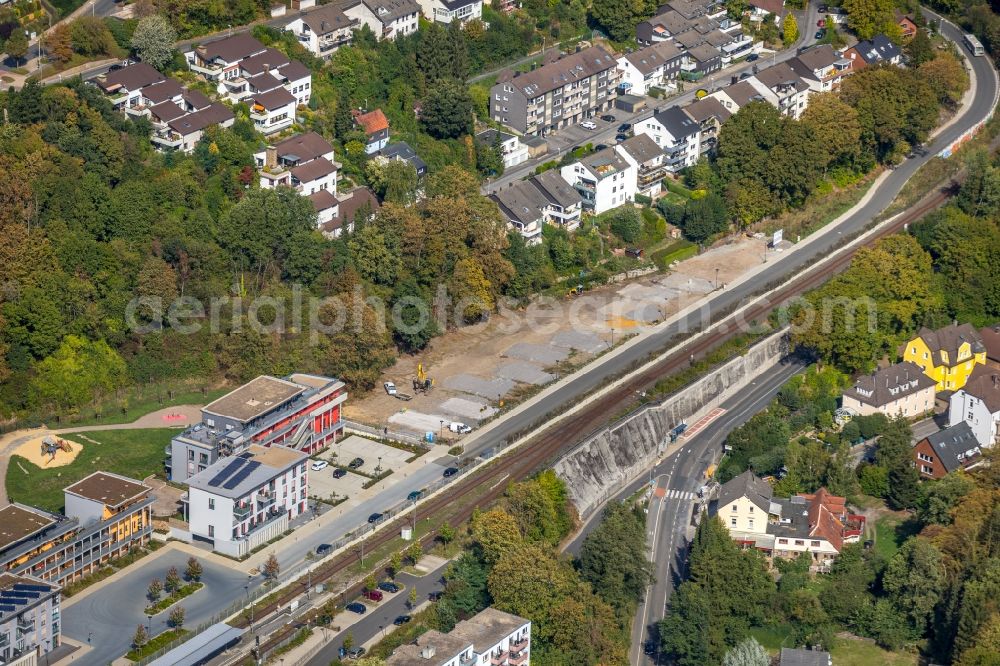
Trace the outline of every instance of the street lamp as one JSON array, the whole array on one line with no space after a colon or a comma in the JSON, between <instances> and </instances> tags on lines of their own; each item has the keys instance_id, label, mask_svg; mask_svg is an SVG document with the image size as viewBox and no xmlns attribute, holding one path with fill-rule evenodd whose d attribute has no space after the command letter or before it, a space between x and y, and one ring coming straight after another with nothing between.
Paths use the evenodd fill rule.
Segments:
<instances>
[{"instance_id":1,"label":"street lamp","mask_svg":"<svg viewBox=\"0 0 1000 666\"><path fill-rule=\"evenodd\" d=\"M717 291L719 287L719 267L715 268L716 280L715 279L716 284L715 287Z\"/></svg>"},{"instance_id":2,"label":"street lamp","mask_svg":"<svg viewBox=\"0 0 1000 666\"><path fill-rule=\"evenodd\" d=\"M444 420L442 418L440 421L440 429L439 436L442 437L443 437Z\"/></svg>"},{"instance_id":3,"label":"street lamp","mask_svg":"<svg viewBox=\"0 0 1000 666\"><path fill-rule=\"evenodd\" d=\"M88 645L91 645L92 641L92 632L88 632L88 637L87 639Z\"/></svg>"},{"instance_id":4,"label":"street lamp","mask_svg":"<svg viewBox=\"0 0 1000 666\"><path fill-rule=\"evenodd\" d=\"M610 347L612 347L613 349L614 343L614 334L615 330L613 326L612 326L610 330L611 334L611 340Z\"/></svg>"}]
</instances>

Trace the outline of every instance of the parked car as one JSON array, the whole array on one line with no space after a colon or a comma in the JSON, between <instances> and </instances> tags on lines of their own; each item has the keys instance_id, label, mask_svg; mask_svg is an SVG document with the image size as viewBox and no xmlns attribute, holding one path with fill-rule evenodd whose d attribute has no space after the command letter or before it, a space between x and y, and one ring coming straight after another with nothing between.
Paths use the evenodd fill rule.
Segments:
<instances>
[{"instance_id":1,"label":"parked car","mask_svg":"<svg viewBox=\"0 0 1000 666\"><path fill-rule=\"evenodd\" d=\"M368 518L368 523L371 524L377 523L379 521L383 518L383 514L378 512L371 514Z\"/></svg>"},{"instance_id":2,"label":"parked car","mask_svg":"<svg viewBox=\"0 0 1000 666\"><path fill-rule=\"evenodd\" d=\"M418 500L422 497L423 491L419 490L416 490L409 493L407 497L407 501L414 502Z\"/></svg>"},{"instance_id":3,"label":"parked car","mask_svg":"<svg viewBox=\"0 0 1000 666\"><path fill-rule=\"evenodd\" d=\"M592 121L587 120L579 123L580 127L589 130L595 130L598 126Z\"/></svg>"},{"instance_id":4,"label":"parked car","mask_svg":"<svg viewBox=\"0 0 1000 666\"><path fill-rule=\"evenodd\" d=\"M746 61L749 62L753 62L759 59L759 54L755 53L751 53L751 54L747 56Z\"/></svg>"},{"instance_id":5,"label":"parked car","mask_svg":"<svg viewBox=\"0 0 1000 666\"><path fill-rule=\"evenodd\" d=\"M334 470L332 476L336 479L342 478L347 475L348 472L344 469L339 467Z\"/></svg>"},{"instance_id":6,"label":"parked car","mask_svg":"<svg viewBox=\"0 0 1000 666\"><path fill-rule=\"evenodd\" d=\"M383 600L384 596L382 592L378 590L368 590L363 593L363 596L367 599L374 602L380 602Z\"/></svg>"},{"instance_id":7,"label":"parked car","mask_svg":"<svg viewBox=\"0 0 1000 666\"><path fill-rule=\"evenodd\" d=\"M657 646L655 640L647 640L644 645L644 651L645 655L650 656L655 655L657 651Z\"/></svg>"},{"instance_id":8,"label":"parked car","mask_svg":"<svg viewBox=\"0 0 1000 666\"><path fill-rule=\"evenodd\" d=\"M748 72L744 72L740 74L739 79L741 81L749 78L754 75Z\"/></svg>"},{"instance_id":9,"label":"parked car","mask_svg":"<svg viewBox=\"0 0 1000 666\"><path fill-rule=\"evenodd\" d=\"M596 145L594 149L596 151L594 152L599 152L608 148L609 146L606 144L601 143L601 144Z\"/></svg>"},{"instance_id":10,"label":"parked car","mask_svg":"<svg viewBox=\"0 0 1000 666\"><path fill-rule=\"evenodd\" d=\"M619 142L623 142L629 139L628 135L624 133L618 133L615 137L616 141Z\"/></svg>"},{"instance_id":11,"label":"parked car","mask_svg":"<svg viewBox=\"0 0 1000 666\"><path fill-rule=\"evenodd\" d=\"M607 122L614 122L616 121L616 117L612 114L605 114L600 116L600 120Z\"/></svg>"},{"instance_id":12,"label":"parked car","mask_svg":"<svg viewBox=\"0 0 1000 666\"><path fill-rule=\"evenodd\" d=\"M445 478L449 478L453 476L458 473L458 469L454 467L450 467L445 469L443 475Z\"/></svg>"},{"instance_id":13,"label":"parked car","mask_svg":"<svg viewBox=\"0 0 1000 666\"><path fill-rule=\"evenodd\" d=\"M395 593L400 591L401 587L395 583L390 581L384 581L379 583L377 587L381 590L388 593Z\"/></svg>"},{"instance_id":14,"label":"parked car","mask_svg":"<svg viewBox=\"0 0 1000 666\"><path fill-rule=\"evenodd\" d=\"M324 543L317 546L315 550L316 554L322 556L328 553L333 549L331 544Z\"/></svg>"},{"instance_id":15,"label":"parked car","mask_svg":"<svg viewBox=\"0 0 1000 666\"><path fill-rule=\"evenodd\" d=\"M359 602L353 602L346 605L346 610L359 614L363 614L367 612L367 607L363 604Z\"/></svg>"},{"instance_id":16,"label":"parked car","mask_svg":"<svg viewBox=\"0 0 1000 666\"><path fill-rule=\"evenodd\" d=\"M314 471L319 471L324 469L329 466L329 462L322 460L314 460L311 465L311 469Z\"/></svg>"},{"instance_id":17,"label":"parked car","mask_svg":"<svg viewBox=\"0 0 1000 666\"><path fill-rule=\"evenodd\" d=\"M388 395L393 396L397 395L397 388L393 382L384 382L383 386L385 390Z\"/></svg>"},{"instance_id":18,"label":"parked car","mask_svg":"<svg viewBox=\"0 0 1000 666\"><path fill-rule=\"evenodd\" d=\"M818 9L819 13L823 14L827 13L827 6L825 5L820 5Z\"/></svg>"},{"instance_id":19,"label":"parked car","mask_svg":"<svg viewBox=\"0 0 1000 666\"><path fill-rule=\"evenodd\" d=\"M410 622L412 618L410 615L400 615L395 618L393 622L394 626L400 626L406 624Z\"/></svg>"},{"instance_id":20,"label":"parked car","mask_svg":"<svg viewBox=\"0 0 1000 666\"><path fill-rule=\"evenodd\" d=\"M352 460L351 460L348 466L351 469L357 469L364 465L365 462L363 458L358 457Z\"/></svg>"},{"instance_id":21,"label":"parked car","mask_svg":"<svg viewBox=\"0 0 1000 666\"><path fill-rule=\"evenodd\" d=\"M627 122L619 125L617 129L618 133L624 133L630 131L632 128L632 124Z\"/></svg>"},{"instance_id":22,"label":"parked car","mask_svg":"<svg viewBox=\"0 0 1000 666\"><path fill-rule=\"evenodd\" d=\"M463 423L459 422L453 422L449 424L448 428L451 432L461 434L466 434L472 431L471 427Z\"/></svg>"},{"instance_id":23,"label":"parked car","mask_svg":"<svg viewBox=\"0 0 1000 666\"><path fill-rule=\"evenodd\" d=\"M349 659L354 660L360 659L366 652L366 649L363 647L355 647L348 651L347 655Z\"/></svg>"},{"instance_id":24,"label":"parked car","mask_svg":"<svg viewBox=\"0 0 1000 666\"><path fill-rule=\"evenodd\" d=\"M822 39L825 35L825 29L820 29L822 30L817 31L814 36L816 40L818 40Z\"/></svg>"},{"instance_id":25,"label":"parked car","mask_svg":"<svg viewBox=\"0 0 1000 666\"><path fill-rule=\"evenodd\" d=\"M820 19L817 23L817 27L820 28L824 28L826 23L826 19Z\"/></svg>"},{"instance_id":26,"label":"parked car","mask_svg":"<svg viewBox=\"0 0 1000 666\"><path fill-rule=\"evenodd\" d=\"M428 599L433 602L439 601L443 597L443 592L439 591L429 592Z\"/></svg>"}]
</instances>

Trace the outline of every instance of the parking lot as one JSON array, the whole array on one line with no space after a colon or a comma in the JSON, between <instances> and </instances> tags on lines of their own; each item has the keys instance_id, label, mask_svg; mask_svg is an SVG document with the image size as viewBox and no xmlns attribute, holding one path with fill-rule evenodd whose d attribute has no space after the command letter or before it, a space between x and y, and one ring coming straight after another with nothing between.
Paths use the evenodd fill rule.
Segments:
<instances>
[{"instance_id":1,"label":"parking lot","mask_svg":"<svg viewBox=\"0 0 1000 666\"><path fill-rule=\"evenodd\" d=\"M377 476L376 468L381 464L381 471L401 469L414 454L408 451L396 448L356 435L352 435L331 446L324 456L333 463L346 467L356 458L364 459L364 464L359 467L359 471L372 476Z\"/></svg>"},{"instance_id":2,"label":"parking lot","mask_svg":"<svg viewBox=\"0 0 1000 666\"><path fill-rule=\"evenodd\" d=\"M331 466L319 471L309 471L308 481L309 485L309 495L329 499L335 492L337 497L356 497L363 489L363 484L369 480L367 477L349 472L343 477L339 479L332 478L335 467Z\"/></svg>"}]
</instances>

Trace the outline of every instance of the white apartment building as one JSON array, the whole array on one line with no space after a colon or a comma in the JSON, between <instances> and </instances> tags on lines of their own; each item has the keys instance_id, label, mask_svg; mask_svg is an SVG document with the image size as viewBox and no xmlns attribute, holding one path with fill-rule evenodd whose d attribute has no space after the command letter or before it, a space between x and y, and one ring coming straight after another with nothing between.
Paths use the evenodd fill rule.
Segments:
<instances>
[{"instance_id":1,"label":"white apartment building","mask_svg":"<svg viewBox=\"0 0 1000 666\"><path fill-rule=\"evenodd\" d=\"M792 69L801 75L814 92L828 92L838 89L844 77L852 73L852 61L833 50L830 45L824 44L807 49L788 62Z\"/></svg>"},{"instance_id":2,"label":"white apartment building","mask_svg":"<svg viewBox=\"0 0 1000 666\"><path fill-rule=\"evenodd\" d=\"M667 171L675 173L696 163L701 153L701 125L678 106L672 106L656 112L653 116L635 124L634 131L636 135L645 134L661 148L664 154L664 166Z\"/></svg>"},{"instance_id":3,"label":"white apartment building","mask_svg":"<svg viewBox=\"0 0 1000 666\"><path fill-rule=\"evenodd\" d=\"M652 87L666 87L679 76L684 59L684 55L680 48L673 41L666 41L656 43L633 52L618 57L617 61L621 76L619 85L620 89L630 94L645 96Z\"/></svg>"},{"instance_id":4,"label":"white apartment building","mask_svg":"<svg viewBox=\"0 0 1000 666\"><path fill-rule=\"evenodd\" d=\"M492 146L498 143L505 170L511 168L528 160L530 156L528 146L520 141L518 136L493 129L487 129L477 134L476 138L483 144Z\"/></svg>"},{"instance_id":5,"label":"white apartment building","mask_svg":"<svg viewBox=\"0 0 1000 666\"><path fill-rule=\"evenodd\" d=\"M327 4L309 12L305 12L285 26L284 30L291 32L295 35L301 45L314 55L321 58L328 58L342 46L350 43L353 38L353 31L360 26L359 20L348 17L337 4Z\"/></svg>"},{"instance_id":6,"label":"white apartment building","mask_svg":"<svg viewBox=\"0 0 1000 666\"><path fill-rule=\"evenodd\" d=\"M418 0L424 15L427 19L438 23L447 24L457 20L463 23L473 20L482 20L483 0Z\"/></svg>"},{"instance_id":7,"label":"white apartment building","mask_svg":"<svg viewBox=\"0 0 1000 666\"><path fill-rule=\"evenodd\" d=\"M306 463L308 456L303 452L276 445L268 448L252 444L242 453L220 459L201 472L187 479L188 493L182 500L191 538L212 543L214 550L230 556L240 557L286 531L288 523L307 509L308 485Z\"/></svg>"},{"instance_id":8,"label":"white apartment building","mask_svg":"<svg viewBox=\"0 0 1000 666\"><path fill-rule=\"evenodd\" d=\"M991 366L979 365L972 372L963 388L951 395L949 410L949 425L953 426L964 421L968 424L981 447L993 447L1000 438L1000 370Z\"/></svg>"},{"instance_id":9,"label":"white apartment building","mask_svg":"<svg viewBox=\"0 0 1000 666\"><path fill-rule=\"evenodd\" d=\"M335 218L338 213L337 191L338 175L341 165L335 161L333 146L316 132L309 132L290 137L255 154L255 159L260 175L260 188L271 189L281 186L289 187L310 198L317 213L317 225L321 228Z\"/></svg>"},{"instance_id":10,"label":"white apartment building","mask_svg":"<svg viewBox=\"0 0 1000 666\"><path fill-rule=\"evenodd\" d=\"M776 101L772 102L782 114L798 120L807 107L809 95L811 91L809 84L793 70L789 63L779 63L760 71L746 81L771 102L771 95Z\"/></svg>"},{"instance_id":11,"label":"white apartment building","mask_svg":"<svg viewBox=\"0 0 1000 666\"><path fill-rule=\"evenodd\" d=\"M663 179L666 173L664 152L647 134L638 134L617 145L616 149L622 157L637 169L637 193L650 197L655 197L661 192Z\"/></svg>"},{"instance_id":12,"label":"white apartment building","mask_svg":"<svg viewBox=\"0 0 1000 666\"><path fill-rule=\"evenodd\" d=\"M531 621L490 607L471 618L461 621L447 634L434 630L424 633L413 643L397 648L386 661L387 666L530 666Z\"/></svg>"},{"instance_id":13,"label":"white apartment building","mask_svg":"<svg viewBox=\"0 0 1000 666\"><path fill-rule=\"evenodd\" d=\"M344 13L350 18L370 28L378 40L386 39L393 40L399 36L404 36L416 32L419 26L420 6L415 0L361 0L343 8Z\"/></svg>"},{"instance_id":14,"label":"white apartment building","mask_svg":"<svg viewBox=\"0 0 1000 666\"><path fill-rule=\"evenodd\" d=\"M32 576L0 573L0 664L12 666L34 666L41 663L40 659L59 646L61 637L60 587Z\"/></svg>"},{"instance_id":15,"label":"white apartment building","mask_svg":"<svg viewBox=\"0 0 1000 666\"><path fill-rule=\"evenodd\" d=\"M596 215L633 201L637 192L637 168L622 157L615 147L609 147L561 168L560 173L563 179L575 188L581 195L583 208Z\"/></svg>"}]
</instances>

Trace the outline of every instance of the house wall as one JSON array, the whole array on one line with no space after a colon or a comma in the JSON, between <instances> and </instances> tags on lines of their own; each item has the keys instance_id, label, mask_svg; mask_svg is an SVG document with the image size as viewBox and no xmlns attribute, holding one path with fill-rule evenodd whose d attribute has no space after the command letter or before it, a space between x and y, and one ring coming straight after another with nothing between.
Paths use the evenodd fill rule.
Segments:
<instances>
[{"instance_id":1,"label":"house wall","mask_svg":"<svg viewBox=\"0 0 1000 666\"><path fill-rule=\"evenodd\" d=\"M860 415L866 416L876 413L881 413L891 417L902 415L909 418L914 418L932 411L934 407L935 391L933 385L878 407L858 400L853 396L845 394L842 399L842 407L851 409Z\"/></svg>"},{"instance_id":2,"label":"house wall","mask_svg":"<svg viewBox=\"0 0 1000 666\"><path fill-rule=\"evenodd\" d=\"M740 497L726 505L718 508L717 514L730 532L737 531L752 534L767 534L768 512L760 509L749 498Z\"/></svg>"},{"instance_id":3,"label":"house wall","mask_svg":"<svg viewBox=\"0 0 1000 666\"><path fill-rule=\"evenodd\" d=\"M64 512L66 516L76 518L80 521L80 524L85 526L104 519L105 505L101 502L94 501L71 493L64 493Z\"/></svg>"},{"instance_id":4,"label":"house wall","mask_svg":"<svg viewBox=\"0 0 1000 666\"><path fill-rule=\"evenodd\" d=\"M1000 433L1000 412L991 413L985 402L962 389L952 395L949 407L949 426L956 425L964 420L968 423L980 446L991 447L995 444Z\"/></svg>"},{"instance_id":5,"label":"house wall","mask_svg":"<svg viewBox=\"0 0 1000 666\"><path fill-rule=\"evenodd\" d=\"M928 442L924 439L917 443L912 450L913 461L916 468L921 477L927 478L938 479L946 475L947 471L941 463L935 452Z\"/></svg>"},{"instance_id":6,"label":"house wall","mask_svg":"<svg viewBox=\"0 0 1000 666\"><path fill-rule=\"evenodd\" d=\"M921 367L926 375L936 382L936 391L957 390L964 386L976 364L984 364L986 360L985 352L973 354L969 343L963 343L959 349L957 359L936 359L924 341L919 337L908 342L904 350L903 361L910 361Z\"/></svg>"}]
</instances>

